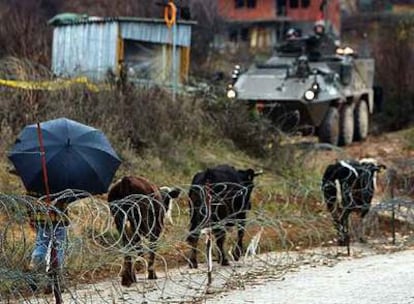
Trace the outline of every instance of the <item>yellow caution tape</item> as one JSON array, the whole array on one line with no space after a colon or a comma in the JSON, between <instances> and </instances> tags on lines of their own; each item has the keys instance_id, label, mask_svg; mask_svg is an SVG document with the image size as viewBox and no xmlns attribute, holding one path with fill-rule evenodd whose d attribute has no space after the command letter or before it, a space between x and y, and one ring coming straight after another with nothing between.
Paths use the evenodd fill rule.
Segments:
<instances>
[{"instance_id":1,"label":"yellow caution tape","mask_svg":"<svg viewBox=\"0 0 414 304\"><path fill-rule=\"evenodd\" d=\"M45 90L52 91L67 88L73 85L78 84L83 84L92 91L97 92L100 90L98 86L92 83L85 77L77 77L79 78L67 79L60 79L49 81L28 81L12 80L8 80L0 79L0 85L15 88L31 90Z\"/></svg>"}]
</instances>

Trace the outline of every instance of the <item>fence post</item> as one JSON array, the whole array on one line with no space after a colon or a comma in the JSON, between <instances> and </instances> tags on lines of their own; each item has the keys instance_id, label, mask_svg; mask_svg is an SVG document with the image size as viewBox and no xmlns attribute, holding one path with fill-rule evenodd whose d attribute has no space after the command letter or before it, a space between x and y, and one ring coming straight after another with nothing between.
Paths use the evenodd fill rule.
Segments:
<instances>
[{"instance_id":1,"label":"fence post","mask_svg":"<svg viewBox=\"0 0 414 304\"><path fill-rule=\"evenodd\" d=\"M389 191L389 195L391 200L392 208L391 212L392 212L391 224L392 234L392 243L394 246L396 242L395 221L395 203L394 199L395 193L394 191L395 187L395 183L396 173L395 169L389 169L388 172L387 176L387 180Z\"/></svg>"},{"instance_id":2,"label":"fence post","mask_svg":"<svg viewBox=\"0 0 414 304\"><path fill-rule=\"evenodd\" d=\"M52 289L55 299L55 303L59 304L63 303L61 292L59 276L59 267L57 259L57 246L54 227L50 223L51 234L52 234L50 258L51 262L49 273L52 279L53 285L52 283L53 291ZM43 141L43 137L41 127L39 121L37 124L37 130L41 159L42 170L46 195L46 201L48 209L48 215L50 216L56 212L50 209L51 205L50 194L46 161L46 156Z\"/></svg>"},{"instance_id":3,"label":"fence post","mask_svg":"<svg viewBox=\"0 0 414 304\"><path fill-rule=\"evenodd\" d=\"M207 242L206 246L207 254L207 264L208 270L207 274L208 278L208 285L210 286L212 282L212 236L211 217L212 209L211 204L212 196L210 183L211 182L207 181L205 189L206 191L206 203L208 219L207 224L208 228L207 235Z\"/></svg>"}]
</instances>

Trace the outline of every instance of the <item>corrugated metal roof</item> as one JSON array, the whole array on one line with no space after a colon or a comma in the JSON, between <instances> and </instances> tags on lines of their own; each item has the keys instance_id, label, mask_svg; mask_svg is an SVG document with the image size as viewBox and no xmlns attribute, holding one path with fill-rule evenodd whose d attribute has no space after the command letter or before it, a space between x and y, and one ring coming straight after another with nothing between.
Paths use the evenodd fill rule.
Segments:
<instances>
[{"instance_id":1,"label":"corrugated metal roof","mask_svg":"<svg viewBox=\"0 0 414 304\"><path fill-rule=\"evenodd\" d=\"M159 23L142 23L125 21L125 22L120 23L120 31L122 39L130 39L134 40L150 42L154 43L173 44L173 28L168 28L165 24ZM176 25L175 44L178 46L182 46L189 47L191 43L191 28L189 25L181 24Z\"/></svg>"},{"instance_id":2,"label":"corrugated metal roof","mask_svg":"<svg viewBox=\"0 0 414 304\"><path fill-rule=\"evenodd\" d=\"M173 37L172 28L168 28L163 19L138 18L132 17L90 17L79 19L67 20L62 23L54 24L55 28L60 28L81 26L88 25L96 25L110 23L118 23L120 28L121 37L125 39L130 39L155 43L173 44ZM181 20L176 23L176 38L175 45L189 47L191 43L191 26L197 23L193 21L181 21Z\"/></svg>"},{"instance_id":3,"label":"corrugated metal roof","mask_svg":"<svg viewBox=\"0 0 414 304\"><path fill-rule=\"evenodd\" d=\"M152 18L130 17L104 17L88 16L90 17L76 19L68 21L64 21L63 23L58 24L54 24L55 27L70 25L78 24L101 23L118 21L116 22L124 22L147 23L158 23L165 24L164 19L156 18ZM178 25L182 24L187 25L196 25L197 23L196 21L182 20L177 20Z\"/></svg>"}]
</instances>

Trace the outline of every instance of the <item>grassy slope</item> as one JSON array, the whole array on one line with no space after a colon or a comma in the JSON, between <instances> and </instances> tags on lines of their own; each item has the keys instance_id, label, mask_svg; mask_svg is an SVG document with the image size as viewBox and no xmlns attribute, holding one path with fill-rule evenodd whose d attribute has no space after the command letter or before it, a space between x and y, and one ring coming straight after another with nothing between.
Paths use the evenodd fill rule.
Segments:
<instances>
[{"instance_id":1,"label":"grassy slope","mask_svg":"<svg viewBox=\"0 0 414 304\"><path fill-rule=\"evenodd\" d=\"M238 150L230 143L212 139L208 142L187 144L178 155L170 155L163 160L148 153L138 156L130 150L121 151L121 156L125 160L117 173L117 177L129 174L137 174L145 176L159 184L180 186L186 189L196 171L212 165L228 163L240 168L265 169L264 174L257 178L256 187L253 196L253 208L249 215L249 221L246 231L246 244L260 231L263 231L259 248L261 252L272 250L287 250L298 249L325 244L334 237L334 231L327 213L321 201L319 186L321 171L326 164L336 158L351 156L355 153L356 145L344 151L321 151L297 149L288 149L289 153L296 153L295 167L285 166L283 172L278 171L266 160L253 158ZM92 214L93 219L100 218L102 223L106 223L104 213L95 213L103 203L98 200L87 207L88 212L80 212L74 220L78 234L73 231L72 240L87 237L83 247L72 249L68 264L70 273L75 276L82 273L85 281L94 281L110 275L114 275L119 272L121 255L114 254L114 248L108 245L116 236L113 229L100 231L104 225L96 226L95 236L91 235L90 225L91 221L82 217L82 214ZM161 269L166 261L169 268L186 263L185 257L188 249L184 241L188 226L188 215L187 200L184 194L182 198L174 207L175 225L167 225L160 247L159 252L165 259L157 262ZM7 172L9 166L4 157L0 164L0 190L4 193L23 193L23 187L19 179ZM387 141L391 137L399 142L399 148L412 154L413 146L412 136L414 128L405 131L386 135ZM31 251L27 245L14 254L17 265L21 265L21 259ZM233 232L229 239L228 246L232 246L235 236ZM373 143L381 142L381 138L374 138ZM33 237L29 235L29 244ZM24 225L20 229L29 228Z\"/></svg>"}]
</instances>

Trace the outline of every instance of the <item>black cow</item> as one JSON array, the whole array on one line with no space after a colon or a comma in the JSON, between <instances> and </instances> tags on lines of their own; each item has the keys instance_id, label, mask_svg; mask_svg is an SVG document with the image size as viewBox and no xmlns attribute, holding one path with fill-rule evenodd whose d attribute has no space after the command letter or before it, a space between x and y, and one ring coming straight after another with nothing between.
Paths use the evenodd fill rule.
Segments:
<instances>
[{"instance_id":1,"label":"black cow","mask_svg":"<svg viewBox=\"0 0 414 304\"><path fill-rule=\"evenodd\" d=\"M221 265L230 265L223 248L225 240L226 228L237 225L238 229L238 241L233 253L235 260L238 260L243 253L243 240L247 211L251 208L250 197L254 186L253 181L254 177L261 173L255 173L253 169L241 170L237 170L233 167L226 165L220 165L198 173L193 178L192 183L189 193L189 200L191 215L190 232L187 241L191 247L191 252L189 262L190 268L197 268L197 246L202 228L211 228L214 235L219 252L219 257Z\"/></svg>"},{"instance_id":2,"label":"black cow","mask_svg":"<svg viewBox=\"0 0 414 304\"><path fill-rule=\"evenodd\" d=\"M359 161L353 160L348 161L342 160L328 166L323 174L322 183L322 189L325 202L329 211L332 215L335 227L338 233L338 246L349 246L350 239L349 234L349 225L348 220L351 212L355 212L359 213L361 222L361 229L363 219L369 211L376 186L376 175L381 169L385 169L386 167L372 159L364 159ZM364 242L361 232L360 241Z\"/></svg>"},{"instance_id":3,"label":"black cow","mask_svg":"<svg viewBox=\"0 0 414 304\"><path fill-rule=\"evenodd\" d=\"M154 262L157 243L164 225L164 217L170 206L170 202L172 198L176 198L180 193L180 189L159 188L144 178L140 177L126 176L114 184L109 191L108 196L108 201L110 204L110 209L115 221L116 227L122 238L122 242L123 246L131 246L139 256L143 254L141 243L143 238L147 238L150 242L150 256L148 266L148 279L155 279L157 278L154 268ZM124 258L124 263L121 282L122 286L129 286L136 281L131 255L126 254Z\"/></svg>"}]
</instances>

